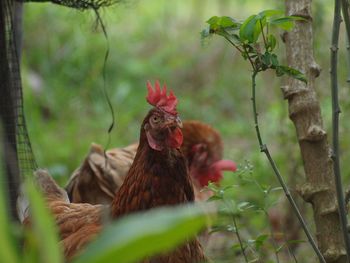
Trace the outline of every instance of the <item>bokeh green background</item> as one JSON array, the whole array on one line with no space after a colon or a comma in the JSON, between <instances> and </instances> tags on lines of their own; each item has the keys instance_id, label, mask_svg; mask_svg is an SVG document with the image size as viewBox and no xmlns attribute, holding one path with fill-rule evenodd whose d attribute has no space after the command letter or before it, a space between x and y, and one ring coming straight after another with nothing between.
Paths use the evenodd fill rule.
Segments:
<instances>
[{"instance_id":1,"label":"bokeh green background","mask_svg":"<svg viewBox=\"0 0 350 263\"><path fill-rule=\"evenodd\" d=\"M57 181L64 185L68 177L80 164L89 149L90 143L95 142L110 147L124 146L138 139L140 124L149 108L145 100L146 89L145 84L147 80L160 80L172 88L179 99L178 109L183 119L197 119L211 124L221 132L225 147L225 156L244 166L247 159L252 166L255 178L262 184L277 186L277 181L264 155L260 153L254 130L250 97L250 67L232 47L221 38L215 37L209 41L201 41L200 32L206 25L205 21L215 15L226 15L242 20L250 15L266 9L284 9L284 2L280 0L190 0L167 1L163 0L129 1L100 10L108 35L107 41L100 26L96 26L96 17L93 11L82 12L51 4L33 3L25 4L24 13L22 72L26 116L29 133L36 158L40 167L48 168ZM287 181L293 180L297 184L303 182L303 169L294 127L288 117L288 104L283 98L280 88L286 79L275 77L272 72L260 74L257 87L259 114L263 138L269 146L281 172ZM330 42L333 11L331 2L325 0L313 1L313 12L315 60L322 67L322 72L316 83L317 93L321 103L324 124L331 139L331 108L329 72ZM342 173L345 187L349 184L350 172L349 138L350 124L347 120L350 112L349 86L347 82L348 68L344 28L342 28L339 55L339 77L340 101L342 110L340 136ZM233 195L240 200L260 199L254 185L247 184L235 190ZM115 110L116 124L109 138L107 131L111 122L111 115L103 93L104 84ZM285 47L280 39L278 50L283 62L285 57ZM106 65L105 82L103 76L103 62L108 45L109 55ZM226 174L225 184L236 183L236 178L231 174ZM282 203L282 192L276 192L274 199Z\"/></svg>"}]
</instances>

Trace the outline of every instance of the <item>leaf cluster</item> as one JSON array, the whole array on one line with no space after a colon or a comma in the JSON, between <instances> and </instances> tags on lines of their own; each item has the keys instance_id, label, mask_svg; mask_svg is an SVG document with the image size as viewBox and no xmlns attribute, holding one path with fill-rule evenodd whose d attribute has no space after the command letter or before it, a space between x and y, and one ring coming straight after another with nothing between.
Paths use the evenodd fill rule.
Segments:
<instances>
[{"instance_id":1,"label":"leaf cluster","mask_svg":"<svg viewBox=\"0 0 350 263\"><path fill-rule=\"evenodd\" d=\"M211 17L207 22L210 26L202 31L202 38L206 38L214 34L224 37L232 45L237 49L245 60L249 60L254 72L256 73L270 69L274 70L278 77L285 75L287 75L306 83L307 81L305 75L296 69L280 64L277 56L274 52L278 43L277 38L272 29L277 28L288 31L292 29L296 20L303 20L303 18L295 16L284 16L282 11L276 10L265 10L255 15L250 16L242 22L227 16L220 17L216 16Z\"/></svg>"},{"instance_id":2,"label":"leaf cluster","mask_svg":"<svg viewBox=\"0 0 350 263\"><path fill-rule=\"evenodd\" d=\"M283 249L288 249L289 243L301 242L305 241L286 240L282 243L276 244L275 239L275 234L272 229L269 217L269 209L276 205L276 200L278 192L282 191L282 187L274 187L269 185L261 184L258 179L254 176L253 172L254 168L249 161L245 161L245 163L240 165L235 175L237 179L235 184L221 186L211 183L207 187L213 194L207 201L214 202L218 205L219 216L211 228L210 234L217 232L236 235L237 239L233 238L231 249L234 255L245 253L246 262L260 262L265 257L267 251L272 251L276 256ZM231 195L248 184L253 187L259 196L257 200L239 200ZM251 218L254 213L254 218L267 222L268 228L260 231L250 231ZM239 225L244 225L244 229L240 229ZM256 229L256 225L252 228Z\"/></svg>"}]
</instances>

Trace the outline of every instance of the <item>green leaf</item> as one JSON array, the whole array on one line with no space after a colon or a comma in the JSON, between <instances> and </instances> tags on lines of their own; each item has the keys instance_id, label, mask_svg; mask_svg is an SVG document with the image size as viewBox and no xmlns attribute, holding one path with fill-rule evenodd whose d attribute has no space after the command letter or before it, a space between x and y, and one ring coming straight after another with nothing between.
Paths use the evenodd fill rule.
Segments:
<instances>
[{"instance_id":1,"label":"green leaf","mask_svg":"<svg viewBox=\"0 0 350 263\"><path fill-rule=\"evenodd\" d=\"M264 243L267 239L270 236L266 234L261 234L263 235L259 235L256 239L255 242L255 246L257 250L258 250L262 247Z\"/></svg>"},{"instance_id":2,"label":"green leaf","mask_svg":"<svg viewBox=\"0 0 350 263\"><path fill-rule=\"evenodd\" d=\"M220 200L223 200L223 197L215 195L214 195L210 197L209 197L207 201L208 202Z\"/></svg>"},{"instance_id":3,"label":"green leaf","mask_svg":"<svg viewBox=\"0 0 350 263\"><path fill-rule=\"evenodd\" d=\"M293 21L285 17L283 18L278 18L270 21L270 22L271 25L275 25L283 29L284 30L288 31L292 29L294 25Z\"/></svg>"},{"instance_id":4,"label":"green leaf","mask_svg":"<svg viewBox=\"0 0 350 263\"><path fill-rule=\"evenodd\" d=\"M271 57L270 57L272 65L276 67L279 65L278 59L276 54L271 54Z\"/></svg>"},{"instance_id":5,"label":"green leaf","mask_svg":"<svg viewBox=\"0 0 350 263\"><path fill-rule=\"evenodd\" d=\"M240 27L240 23L239 23L232 18L227 16L217 17L219 16L214 16L209 19L209 20L205 21L210 25L210 31L212 31L215 33L221 32L226 29L231 29L229 30L237 29Z\"/></svg>"},{"instance_id":6,"label":"green leaf","mask_svg":"<svg viewBox=\"0 0 350 263\"><path fill-rule=\"evenodd\" d=\"M253 205L249 202L242 202L237 205L238 210L243 211L251 208L255 206Z\"/></svg>"},{"instance_id":7,"label":"green leaf","mask_svg":"<svg viewBox=\"0 0 350 263\"><path fill-rule=\"evenodd\" d=\"M7 205L7 201L5 187L4 188L5 182L5 175L3 172L2 166L0 163L0 234L0 257L2 262L11 263L18 263L19 261L17 247L13 233L11 231L9 212ZM0 158L2 156L0 151ZM1 135L1 128L0 133ZM2 146L0 150L1 151Z\"/></svg>"},{"instance_id":8,"label":"green leaf","mask_svg":"<svg viewBox=\"0 0 350 263\"><path fill-rule=\"evenodd\" d=\"M31 222L35 236L40 243L40 253L41 261L44 262L61 263L64 261L62 252L58 243L58 232L52 216L48 210L43 197L41 193L35 187L33 182L28 180L25 184L26 193L29 199L30 207Z\"/></svg>"},{"instance_id":9,"label":"green leaf","mask_svg":"<svg viewBox=\"0 0 350 263\"><path fill-rule=\"evenodd\" d=\"M123 218L106 228L96 241L89 245L83 254L74 263L122 262L124 263L133 262L138 262L144 258L158 253L167 251L179 245L189 238L194 236L208 224L208 214L200 207L196 205L189 205L179 207L159 208L143 213L136 213Z\"/></svg>"},{"instance_id":10,"label":"green leaf","mask_svg":"<svg viewBox=\"0 0 350 263\"><path fill-rule=\"evenodd\" d=\"M277 71L277 69L284 74L287 74L289 76L299 80L305 83L307 83L307 79L306 79L305 75L298 70L287 66L286 66L281 65L276 68L276 73Z\"/></svg>"},{"instance_id":11,"label":"green leaf","mask_svg":"<svg viewBox=\"0 0 350 263\"><path fill-rule=\"evenodd\" d=\"M283 17L270 20L269 24L277 26L283 29L284 30L288 31L292 29L294 25L294 21L299 20L305 20L304 18L297 16L285 16L287 17Z\"/></svg>"},{"instance_id":12,"label":"green leaf","mask_svg":"<svg viewBox=\"0 0 350 263\"><path fill-rule=\"evenodd\" d=\"M234 251L241 251L242 249L241 244L239 243L237 243L233 245L232 248ZM247 246L247 245L244 241L242 245L243 247L244 250Z\"/></svg>"},{"instance_id":13,"label":"green leaf","mask_svg":"<svg viewBox=\"0 0 350 263\"><path fill-rule=\"evenodd\" d=\"M239 33L241 41L243 42L247 41L249 43L253 43L257 41L259 34L258 36L259 29L261 32L260 28L260 24L258 24L259 19L258 19L257 15L252 15L245 20L241 26L240 29Z\"/></svg>"},{"instance_id":14,"label":"green leaf","mask_svg":"<svg viewBox=\"0 0 350 263\"><path fill-rule=\"evenodd\" d=\"M274 35L271 34L267 36L267 47L269 51L273 51L276 46L277 42L277 41Z\"/></svg>"},{"instance_id":15,"label":"green leaf","mask_svg":"<svg viewBox=\"0 0 350 263\"><path fill-rule=\"evenodd\" d=\"M217 232L222 232L227 230L227 227L223 225L214 225L216 226L212 226L209 232L209 234Z\"/></svg>"},{"instance_id":16,"label":"green leaf","mask_svg":"<svg viewBox=\"0 0 350 263\"><path fill-rule=\"evenodd\" d=\"M285 13L281 10L265 10L261 12L258 15L261 17L267 17L267 18L275 16L280 16L284 14Z\"/></svg>"},{"instance_id":17,"label":"green leaf","mask_svg":"<svg viewBox=\"0 0 350 263\"><path fill-rule=\"evenodd\" d=\"M217 22L219 19L219 17L218 16L214 16L212 17L208 20L206 22L211 26L217 24Z\"/></svg>"},{"instance_id":18,"label":"green leaf","mask_svg":"<svg viewBox=\"0 0 350 263\"><path fill-rule=\"evenodd\" d=\"M226 27L235 27L239 24L237 23L231 18L227 16L223 16L218 19L217 24L220 25L220 26L225 28Z\"/></svg>"},{"instance_id":19,"label":"green leaf","mask_svg":"<svg viewBox=\"0 0 350 263\"><path fill-rule=\"evenodd\" d=\"M262 62L267 66L269 66L271 62L271 54L267 52L265 52L261 57Z\"/></svg>"}]
</instances>

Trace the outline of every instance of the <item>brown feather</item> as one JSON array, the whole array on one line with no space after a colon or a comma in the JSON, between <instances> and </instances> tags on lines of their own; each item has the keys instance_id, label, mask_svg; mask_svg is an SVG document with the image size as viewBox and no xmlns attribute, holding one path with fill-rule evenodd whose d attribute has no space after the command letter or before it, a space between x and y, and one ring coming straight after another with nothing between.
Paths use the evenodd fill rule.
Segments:
<instances>
[{"instance_id":1,"label":"brown feather","mask_svg":"<svg viewBox=\"0 0 350 263\"><path fill-rule=\"evenodd\" d=\"M119 189L124 180L127 173L135 157L138 144L134 143L124 148L115 148L107 151L105 156L102 146L93 143L89 153L80 167L72 175L67 184L66 189L70 198L71 202L76 203L107 204L111 203L114 197L115 192ZM183 129L184 141L181 149L185 156L190 167L193 163L193 153L192 149L194 145L204 144L208 153L208 157L205 163L197 164L205 170L207 166L216 161L221 159L223 154L223 144L219 132L209 125L195 120L183 121ZM202 188L193 176L191 176L194 186L195 196L197 201L204 201L210 196L210 192L201 192Z\"/></svg>"},{"instance_id":2,"label":"brown feather","mask_svg":"<svg viewBox=\"0 0 350 263\"><path fill-rule=\"evenodd\" d=\"M157 109L152 109L146 117L141 127L140 142L136 154L135 159L122 185L114 198L111 208L111 214L113 219L133 212L145 210L166 205L176 205L194 201L194 195L191 181L189 175L185 157L179 149L164 147L163 151L158 151L151 149L147 141L144 127L152 114ZM47 173L39 173L37 180L43 191L46 196L48 205L55 218L56 222L58 226L62 244L66 258L70 260L80 253L87 243L94 239L101 230L105 212L107 209L104 205L78 204L69 203L62 193L64 192ZM204 262L206 259L203 253L200 243L194 239L168 253L149 259L143 262L173 263L182 262ZM169 127L166 132L170 131Z\"/></svg>"}]
</instances>

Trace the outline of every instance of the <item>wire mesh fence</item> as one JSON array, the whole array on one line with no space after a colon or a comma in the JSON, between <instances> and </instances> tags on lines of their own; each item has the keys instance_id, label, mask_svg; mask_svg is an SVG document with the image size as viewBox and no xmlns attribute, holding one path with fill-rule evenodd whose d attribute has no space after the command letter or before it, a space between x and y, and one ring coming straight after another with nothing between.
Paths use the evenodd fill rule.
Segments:
<instances>
[{"instance_id":1,"label":"wire mesh fence","mask_svg":"<svg viewBox=\"0 0 350 263\"><path fill-rule=\"evenodd\" d=\"M1 137L3 150L3 160L5 170L7 185L7 190L9 195L10 207L13 217L16 217L16 207L15 205L19 189L20 179L22 177L31 175L37 167L31 146L26 126L23 108L23 98L20 73L20 69L18 52L16 40L16 34L14 25L16 8L14 0L2 0L0 3L0 83L0 117L2 129Z\"/></svg>"}]
</instances>

